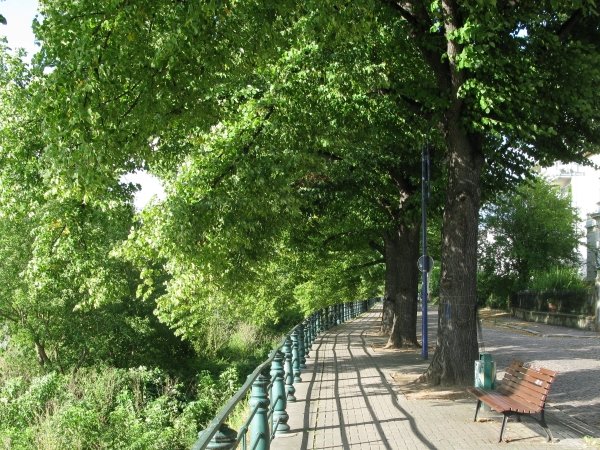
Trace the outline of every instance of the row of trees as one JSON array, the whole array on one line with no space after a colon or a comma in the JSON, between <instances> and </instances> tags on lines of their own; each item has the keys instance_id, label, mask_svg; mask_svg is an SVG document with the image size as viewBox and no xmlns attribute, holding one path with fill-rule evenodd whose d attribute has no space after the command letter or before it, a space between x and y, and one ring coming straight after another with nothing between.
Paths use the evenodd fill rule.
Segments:
<instances>
[{"instance_id":1,"label":"row of trees","mask_svg":"<svg viewBox=\"0 0 600 450\"><path fill-rule=\"evenodd\" d=\"M417 345L415 326L419 219L418 204L421 147L431 146L434 180L431 205L442 212L440 301L446 314L441 314L437 347L425 378L438 384L469 383L477 353L475 333L478 215L482 199L529 176L534 166L558 160L582 162L598 143L598 28L594 1L504 2L371 0L354 5L336 1L284 1L266 5L248 1L196 3L162 1L110 2L48 0L40 2L43 20L34 27L41 46L31 70L3 52L3 161L3 226L22 233L21 252L7 247L13 259L22 258L3 278L26 272L27 286L10 285L1 299L0 314L10 322L20 302L33 302L22 309L31 313L38 304L59 309L40 312L40 321L56 326L53 317L96 313L127 308L133 293L156 307L156 316L199 349L205 349L216 325L248 319L263 326L330 303L376 294L384 281L386 304L384 328L391 333L390 345ZM119 184L120 176L135 169L148 169L166 183L167 200L132 219L128 189ZM30 333L42 361L63 354L63 350L46 351L51 335ZM91 345L75 346L67 366L92 353ZM75 328L68 325L54 338L58 349L70 330L77 341ZM89 323L119 323L106 317Z\"/></svg>"}]
</instances>

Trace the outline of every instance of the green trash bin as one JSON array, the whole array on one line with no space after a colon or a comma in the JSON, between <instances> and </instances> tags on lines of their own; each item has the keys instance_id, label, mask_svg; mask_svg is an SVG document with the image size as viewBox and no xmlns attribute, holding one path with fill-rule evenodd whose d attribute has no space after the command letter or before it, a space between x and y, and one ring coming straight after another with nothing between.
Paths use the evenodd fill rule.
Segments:
<instances>
[{"instance_id":1,"label":"green trash bin","mask_svg":"<svg viewBox=\"0 0 600 450\"><path fill-rule=\"evenodd\" d=\"M496 363L492 359L491 353L479 353L479 360L475 361L475 370L474 385L479 388L486 389L494 389L496 384Z\"/></svg>"}]
</instances>

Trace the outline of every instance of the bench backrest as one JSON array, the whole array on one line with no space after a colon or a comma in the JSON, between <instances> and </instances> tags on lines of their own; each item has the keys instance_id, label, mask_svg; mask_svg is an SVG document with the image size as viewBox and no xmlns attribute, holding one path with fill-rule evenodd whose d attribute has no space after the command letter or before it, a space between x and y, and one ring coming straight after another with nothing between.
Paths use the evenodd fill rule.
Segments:
<instances>
[{"instance_id":1,"label":"bench backrest","mask_svg":"<svg viewBox=\"0 0 600 450\"><path fill-rule=\"evenodd\" d=\"M513 361L507 370L501 384L498 388L497 391L522 403L528 406L535 411L541 411L544 407L545 403L550 387L556 376L556 372L542 368L525 367L522 361Z\"/></svg>"}]
</instances>

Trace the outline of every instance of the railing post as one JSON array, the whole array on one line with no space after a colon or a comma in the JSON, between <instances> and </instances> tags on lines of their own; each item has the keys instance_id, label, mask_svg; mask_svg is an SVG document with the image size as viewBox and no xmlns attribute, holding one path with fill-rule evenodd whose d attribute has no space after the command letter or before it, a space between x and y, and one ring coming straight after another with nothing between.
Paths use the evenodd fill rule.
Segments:
<instances>
[{"instance_id":1,"label":"railing post","mask_svg":"<svg viewBox=\"0 0 600 450\"><path fill-rule=\"evenodd\" d=\"M313 331L312 320L312 315L306 319L305 334L305 350L307 357L311 349L312 343L312 335Z\"/></svg>"},{"instance_id":2,"label":"railing post","mask_svg":"<svg viewBox=\"0 0 600 450\"><path fill-rule=\"evenodd\" d=\"M252 385L250 401L249 402L251 412L256 408L256 412L250 424L250 439L252 444L252 448L258 450L268 450L270 447L270 437L268 419L268 413L269 401L267 393L268 378L260 373Z\"/></svg>"},{"instance_id":3,"label":"railing post","mask_svg":"<svg viewBox=\"0 0 600 450\"><path fill-rule=\"evenodd\" d=\"M212 438L206 448L213 450L229 450L233 449L236 442L237 432L229 427L227 424L221 424L216 434ZM200 450L200 442L198 441L193 445L192 450ZM205 430L198 433L198 437L201 438Z\"/></svg>"},{"instance_id":4,"label":"railing post","mask_svg":"<svg viewBox=\"0 0 600 450\"><path fill-rule=\"evenodd\" d=\"M295 389L293 385L294 380L292 362L292 342L289 336L287 336L284 345L282 349L285 355L285 363L284 367L285 371L286 397L287 402L296 402Z\"/></svg>"},{"instance_id":5,"label":"railing post","mask_svg":"<svg viewBox=\"0 0 600 450\"><path fill-rule=\"evenodd\" d=\"M311 329L310 320L305 321L304 334L304 361L306 364L306 359L310 357L309 355L311 348Z\"/></svg>"},{"instance_id":6,"label":"railing post","mask_svg":"<svg viewBox=\"0 0 600 450\"><path fill-rule=\"evenodd\" d=\"M314 337L316 338L320 331L320 311L318 310L313 313L314 317L314 329L313 327L314 333Z\"/></svg>"},{"instance_id":7,"label":"railing post","mask_svg":"<svg viewBox=\"0 0 600 450\"><path fill-rule=\"evenodd\" d=\"M297 327L292 333L291 337L292 343L292 359L293 369L294 383L302 382L300 375L301 371L300 362L299 339L299 333Z\"/></svg>"},{"instance_id":8,"label":"railing post","mask_svg":"<svg viewBox=\"0 0 600 450\"><path fill-rule=\"evenodd\" d=\"M286 396L286 392L284 378L285 373L283 365L284 357L283 353L279 350L277 350L272 361L270 373L273 385L271 389L270 398L271 408L273 412L272 417L272 423L273 431L276 435L287 433L290 429L288 424L289 416L286 410L287 403Z\"/></svg>"},{"instance_id":9,"label":"railing post","mask_svg":"<svg viewBox=\"0 0 600 450\"><path fill-rule=\"evenodd\" d=\"M298 341L299 363L299 369L307 369L306 362L305 340L304 331L304 321L298 325L297 331L298 329Z\"/></svg>"}]
</instances>

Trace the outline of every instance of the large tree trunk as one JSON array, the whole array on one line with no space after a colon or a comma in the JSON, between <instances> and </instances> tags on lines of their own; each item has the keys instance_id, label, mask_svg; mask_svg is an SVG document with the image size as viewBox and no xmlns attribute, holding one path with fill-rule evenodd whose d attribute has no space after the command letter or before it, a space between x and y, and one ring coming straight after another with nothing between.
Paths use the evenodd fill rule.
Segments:
<instances>
[{"instance_id":1,"label":"large tree trunk","mask_svg":"<svg viewBox=\"0 0 600 450\"><path fill-rule=\"evenodd\" d=\"M480 201L480 181L483 159L480 137L468 133L464 126L466 106L459 93L466 80L466 75L457 64L457 59L462 50L460 43L451 39L437 41L436 45L444 43L447 48L438 48L448 56L442 63L439 53L422 44L422 53L435 73L440 92L450 100L441 124L447 151L448 180L443 219L443 233L437 345L431 363L422 379L435 384L450 385L466 385L474 383L474 362L478 356L476 329L476 287L478 220ZM462 25L462 17L457 3L452 0L441 0L444 19L445 36L453 36ZM424 10L419 10L425 24L428 16Z\"/></svg>"},{"instance_id":2,"label":"large tree trunk","mask_svg":"<svg viewBox=\"0 0 600 450\"><path fill-rule=\"evenodd\" d=\"M386 260L386 275L383 302L382 320L381 322L380 333L385 335L389 335L391 333L393 324L395 307L395 299L396 297L394 292L388 281L392 277L388 274L388 270L387 257Z\"/></svg>"},{"instance_id":3,"label":"large tree trunk","mask_svg":"<svg viewBox=\"0 0 600 450\"><path fill-rule=\"evenodd\" d=\"M398 238L398 234L395 230L384 233L385 280L381 331L382 334L390 335L393 326L399 287L398 273L399 269L398 256L400 252L400 243Z\"/></svg>"},{"instance_id":4,"label":"large tree trunk","mask_svg":"<svg viewBox=\"0 0 600 450\"><path fill-rule=\"evenodd\" d=\"M417 262L419 251L419 227L418 222L413 224L402 224L395 233L390 233L385 237L386 247L386 282L388 277L392 280L390 284L394 287L393 318L392 327L386 348L415 347L419 346L416 333L418 275ZM392 254L388 257L388 247Z\"/></svg>"},{"instance_id":5,"label":"large tree trunk","mask_svg":"<svg viewBox=\"0 0 600 450\"><path fill-rule=\"evenodd\" d=\"M430 365L425 375L426 381L444 385L467 385L473 383L474 371L474 362L478 356L476 321L476 289L478 218L480 195L479 183L482 163L480 154L459 127L450 125L449 130L448 143L451 151L448 189L443 219L442 256L437 346Z\"/></svg>"}]
</instances>

